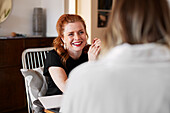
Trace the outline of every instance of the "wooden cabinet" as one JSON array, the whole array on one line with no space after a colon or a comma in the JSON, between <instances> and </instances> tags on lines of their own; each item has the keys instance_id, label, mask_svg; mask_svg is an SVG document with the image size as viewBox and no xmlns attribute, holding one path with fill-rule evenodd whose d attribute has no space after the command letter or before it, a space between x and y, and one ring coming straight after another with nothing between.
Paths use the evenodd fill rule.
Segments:
<instances>
[{"instance_id":1,"label":"wooden cabinet","mask_svg":"<svg viewBox=\"0 0 170 113\"><path fill-rule=\"evenodd\" d=\"M16 110L16 109L20 109L26 107L26 97L25 88L24 79L20 71L20 70L22 67L21 63L22 65L21 59L22 51L28 48L47 47L52 46L52 42L54 38L55 37L50 37L52 38L27 38L7 39L0 39L0 82L0 112Z\"/></svg>"}]
</instances>

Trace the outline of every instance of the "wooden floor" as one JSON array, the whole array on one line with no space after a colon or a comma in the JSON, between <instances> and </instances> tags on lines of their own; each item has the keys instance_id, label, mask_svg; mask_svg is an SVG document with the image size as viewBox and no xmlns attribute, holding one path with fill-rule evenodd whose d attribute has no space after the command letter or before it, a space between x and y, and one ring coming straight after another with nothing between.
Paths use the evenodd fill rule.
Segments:
<instances>
[{"instance_id":1,"label":"wooden floor","mask_svg":"<svg viewBox=\"0 0 170 113\"><path fill-rule=\"evenodd\" d=\"M4 112L2 113L28 113L27 110L27 108L25 108L18 110L14 111Z\"/></svg>"}]
</instances>

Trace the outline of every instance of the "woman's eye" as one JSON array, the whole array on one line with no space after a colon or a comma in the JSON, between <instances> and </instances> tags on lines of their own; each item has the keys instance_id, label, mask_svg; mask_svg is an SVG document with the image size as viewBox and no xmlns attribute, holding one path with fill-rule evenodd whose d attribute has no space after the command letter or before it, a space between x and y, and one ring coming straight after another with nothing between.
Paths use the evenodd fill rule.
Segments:
<instances>
[{"instance_id":1,"label":"woman's eye","mask_svg":"<svg viewBox=\"0 0 170 113\"><path fill-rule=\"evenodd\" d=\"M73 36L73 34L71 33L69 34L67 35L69 36Z\"/></svg>"},{"instance_id":2,"label":"woman's eye","mask_svg":"<svg viewBox=\"0 0 170 113\"><path fill-rule=\"evenodd\" d=\"M83 34L84 32L85 31L80 31L79 34Z\"/></svg>"}]
</instances>

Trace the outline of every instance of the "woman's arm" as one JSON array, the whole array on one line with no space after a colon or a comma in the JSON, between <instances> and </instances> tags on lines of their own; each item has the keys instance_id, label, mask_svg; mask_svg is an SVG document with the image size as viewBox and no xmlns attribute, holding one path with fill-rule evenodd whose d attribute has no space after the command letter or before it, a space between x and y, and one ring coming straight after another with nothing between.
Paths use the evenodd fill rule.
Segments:
<instances>
[{"instance_id":1,"label":"woman's arm","mask_svg":"<svg viewBox=\"0 0 170 113\"><path fill-rule=\"evenodd\" d=\"M101 40L97 38L96 37L93 41L93 42L89 49L88 53L88 57L89 61L93 61L96 60L100 52L101 48Z\"/></svg>"},{"instance_id":2,"label":"woman's arm","mask_svg":"<svg viewBox=\"0 0 170 113\"><path fill-rule=\"evenodd\" d=\"M59 67L51 66L53 67L49 67L49 72L54 82L61 91L64 92L65 87L67 79L67 76L65 70L63 68Z\"/></svg>"}]
</instances>

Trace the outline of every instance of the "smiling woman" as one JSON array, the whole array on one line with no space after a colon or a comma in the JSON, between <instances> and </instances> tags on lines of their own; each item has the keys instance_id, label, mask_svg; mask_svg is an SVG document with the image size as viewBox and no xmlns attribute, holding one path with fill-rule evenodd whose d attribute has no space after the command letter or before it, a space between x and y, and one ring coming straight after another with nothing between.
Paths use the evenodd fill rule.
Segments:
<instances>
[{"instance_id":1,"label":"smiling woman","mask_svg":"<svg viewBox=\"0 0 170 113\"><path fill-rule=\"evenodd\" d=\"M0 23L6 20L10 13L12 8L12 0L0 0Z\"/></svg>"},{"instance_id":2,"label":"smiling woman","mask_svg":"<svg viewBox=\"0 0 170 113\"><path fill-rule=\"evenodd\" d=\"M44 75L46 76L48 85L48 90L46 94L47 95L58 95L63 93L65 89L66 82L70 72L76 67L81 64L88 61L95 60L96 60L97 57L100 51L100 40L96 38L90 48L87 42L88 35L86 29L86 25L83 19L83 18L78 15L70 14L63 14L59 19L57 23L56 28L58 33L58 37L53 41L54 49L47 54L47 56L44 67Z\"/></svg>"}]
</instances>

